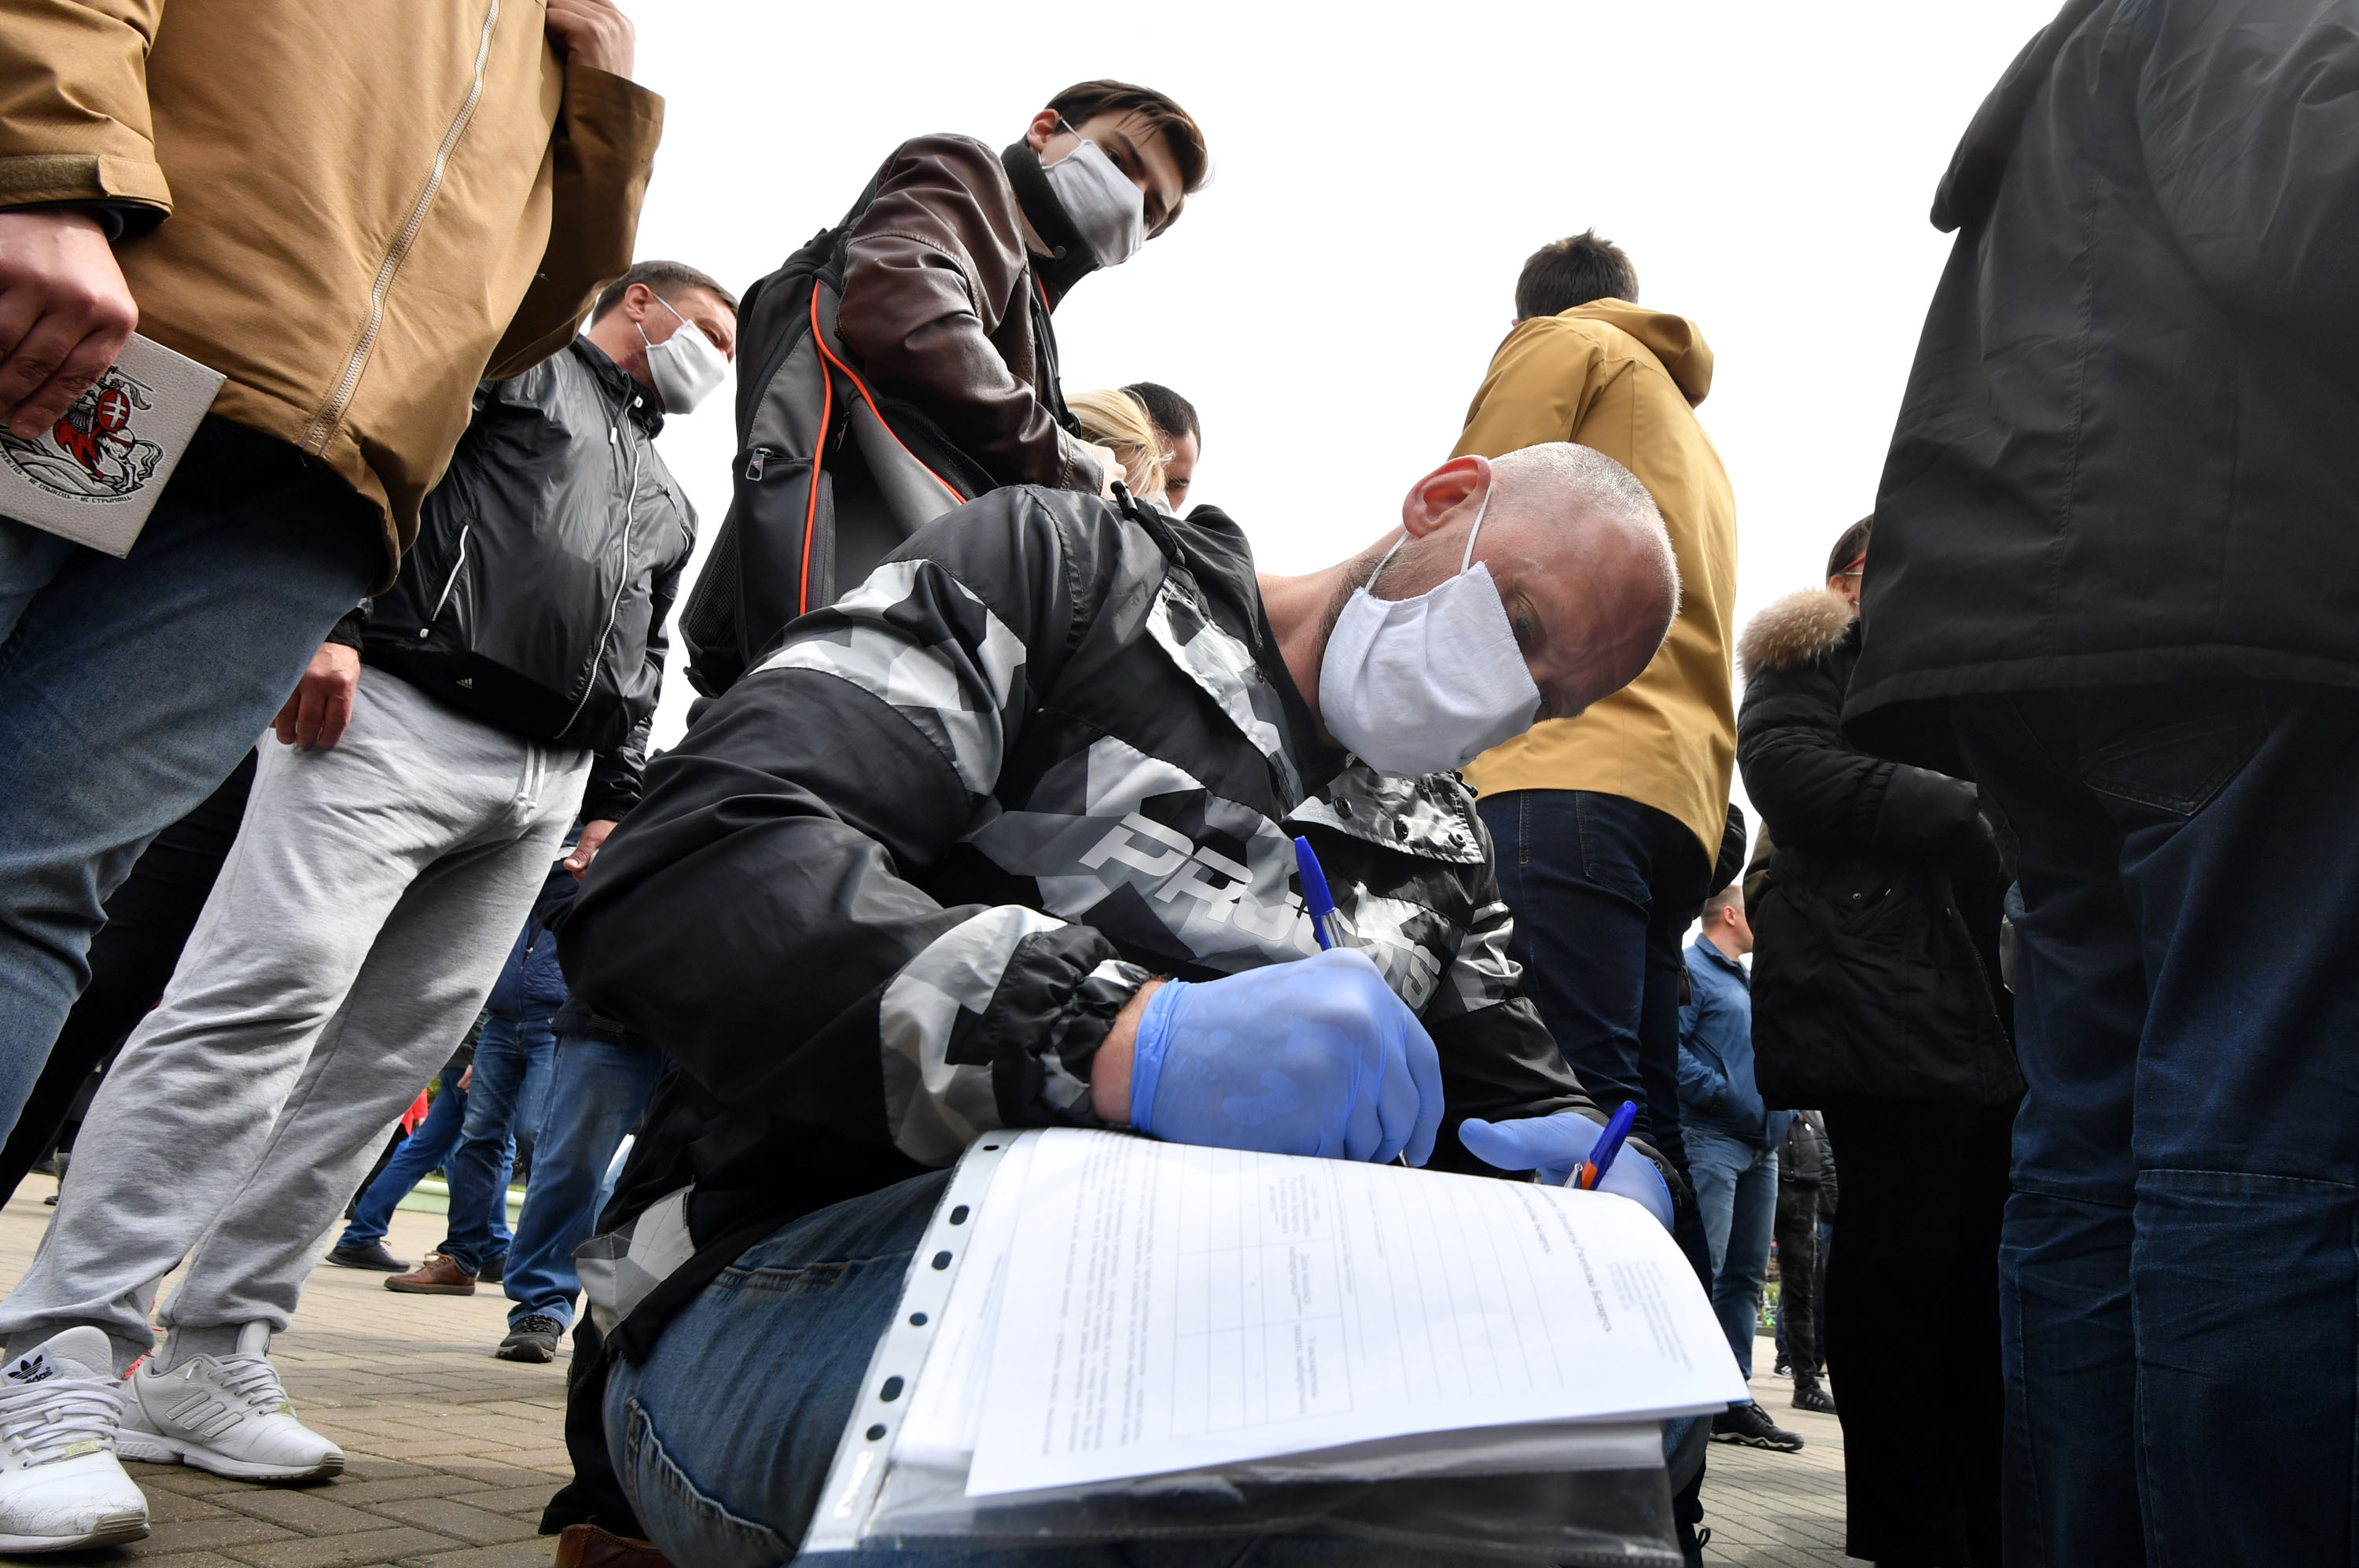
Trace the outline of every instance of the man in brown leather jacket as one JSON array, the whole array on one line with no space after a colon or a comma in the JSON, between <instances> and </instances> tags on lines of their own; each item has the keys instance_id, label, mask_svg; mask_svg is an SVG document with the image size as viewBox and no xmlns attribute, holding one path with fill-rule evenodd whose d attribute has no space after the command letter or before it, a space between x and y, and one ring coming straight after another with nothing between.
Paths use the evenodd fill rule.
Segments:
<instances>
[{"instance_id":1,"label":"man in brown leather jacket","mask_svg":"<svg viewBox=\"0 0 2359 1568\"><path fill-rule=\"evenodd\" d=\"M837 328L880 396L913 401L997 484L1030 483L1094 494L1120 471L1071 429L1062 408L1049 313L1074 282L1101 267L1118 265L1169 226L1208 172L1207 145L1193 119L1159 92L1099 80L1067 88L1034 116L1023 138L999 154L963 136L923 136L901 145L877 172L873 196L852 221Z\"/></svg>"}]
</instances>

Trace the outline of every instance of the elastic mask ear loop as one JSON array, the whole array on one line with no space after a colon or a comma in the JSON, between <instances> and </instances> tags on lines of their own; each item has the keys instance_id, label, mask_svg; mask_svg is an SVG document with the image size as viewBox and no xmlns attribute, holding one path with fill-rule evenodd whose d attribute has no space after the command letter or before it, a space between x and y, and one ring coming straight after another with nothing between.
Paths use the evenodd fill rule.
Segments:
<instances>
[{"instance_id":1,"label":"elastic mask ear loop","mask_svg":"<svg viewBox=\"0 0 2359 1568\"><path fill-rule=\"evenodd\" d=\"M1485 489L1462 559L1461 575L1464 574L1471 566L1473 550L1487 511L1488 503L1495 487L1495 479Z\"/></svg>"}]
</instances>

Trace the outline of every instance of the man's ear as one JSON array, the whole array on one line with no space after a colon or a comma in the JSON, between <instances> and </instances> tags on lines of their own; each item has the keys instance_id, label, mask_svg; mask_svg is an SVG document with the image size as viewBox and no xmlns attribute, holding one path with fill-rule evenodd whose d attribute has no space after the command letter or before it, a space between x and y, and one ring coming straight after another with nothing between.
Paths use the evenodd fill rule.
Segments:
<instances>
[{"instance_id":1,"label":"man's ear","mask_svg":"<svg viewBox=\"0 0 2359 1568\"><path fill-rule=\"evenodd\" d=\"M655 291L647 284L634 283L626 289L619 303L626 319L634 322L643 321L656 306Z\"/></svg>"},{"instance_id":2,"label":"man's ear","mask_svg":"<svg viewBox=\"0 0 2359 1568\"><path fill-rule=\"evenodd\" d=\"M1044 149L1048 142L1057 135L1062 124L1062 116L1055 109L1043 109L1034 116L1027 128L1025 139L1028 147L1037 154Z\"/></svg>"},{"instance_id":3,"label":"man's ear","mask_svg":"<svg viewBox=\"0 0 2359 1568\"><path fill-rule=\"evenodd\" d=\"M1409 537L1421 539L1434 531L1453 510L1472 496L1483 492L1492 482L1492 467L1488 459L1476 454L1451 459L1413 485L1404 501L1402 527Z\"/></svg>"}]
</instances>

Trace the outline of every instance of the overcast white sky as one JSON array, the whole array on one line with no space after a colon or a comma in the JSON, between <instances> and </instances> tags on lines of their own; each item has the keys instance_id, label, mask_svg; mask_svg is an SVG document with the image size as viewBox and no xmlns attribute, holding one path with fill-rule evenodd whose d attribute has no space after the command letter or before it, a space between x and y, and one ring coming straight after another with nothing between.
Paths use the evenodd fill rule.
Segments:
<instances>
[{"instance_id":1,"label":"overcast white sky","mask_svg":"<svg viewBox=\"0 0 2359 1568\"><path fill-rule=\"evenodd\" d=\"M1835 533L1868 510L1925 306L1950 245L1926 221L1936 181L1975 105L2057 0L1812 0L1788 5L1682 0L1391 6L1210 2L1013 8L905 0L887 7L806 5L777 0L622 0L638 25L638 79L668 98L666 134L639 232L639 256L683 259L741 289L840 216L892 146L920 132L961 132L1004 147L1058 87L1101 75L1166 90L1198 116L1212 146L1216 173L1173 229L1125 267L1085 279L1057 314L1068 390L1159 379L1194 400L1207 427L1196 495L1235 515L1269 570L1299 571L1343 558L1392 526L1408 484L1446 456L1510 311L1518 265L1540 243L1594 225L1635 257L1646 305L1692 318L1717 354L1714 387L1700 413L1735 485L1740 534L1739 623L1773 597L1814 583ZM726 508L734 435L726 395L660 438L712 539ZM676 648L656 738L677 739L691 696Z\"/></svg>"}]
</instances>

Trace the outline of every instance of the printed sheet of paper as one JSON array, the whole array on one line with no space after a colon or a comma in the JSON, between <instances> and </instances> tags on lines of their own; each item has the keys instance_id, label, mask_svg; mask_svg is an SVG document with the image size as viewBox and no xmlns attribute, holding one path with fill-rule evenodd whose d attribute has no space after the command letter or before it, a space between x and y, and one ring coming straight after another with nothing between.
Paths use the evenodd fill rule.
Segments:
<instances>
[{"instance_id":1,"label":"printed sheet of paper","mask_svg":"<svg viewBox=\"0 0 2359 1568\"><path fill-rule=\"evenodd\" d=\"M0 515L118 557L126 556L225 377L202 365L135 333L112 366L47 430L28 441L0 429Z\"/></svg>"},{"instance_id":2,"label":"printed sheet of paper","mask_svg":"<svg viewBox=\"0 0 2359 1568\"><path fill-rule=\"evenodd\" d=\"M1706 1412L1746 1396L1708 1301L1667 1233L1637 1205L1607 1194L1378 1166L1183 1147L1108 1133L1055 1129L1035 1135L1000 1295L984 1409L966 1493L978 1497L1182 1471L1423 1432Z\"/></svg>"}]
</instances>

